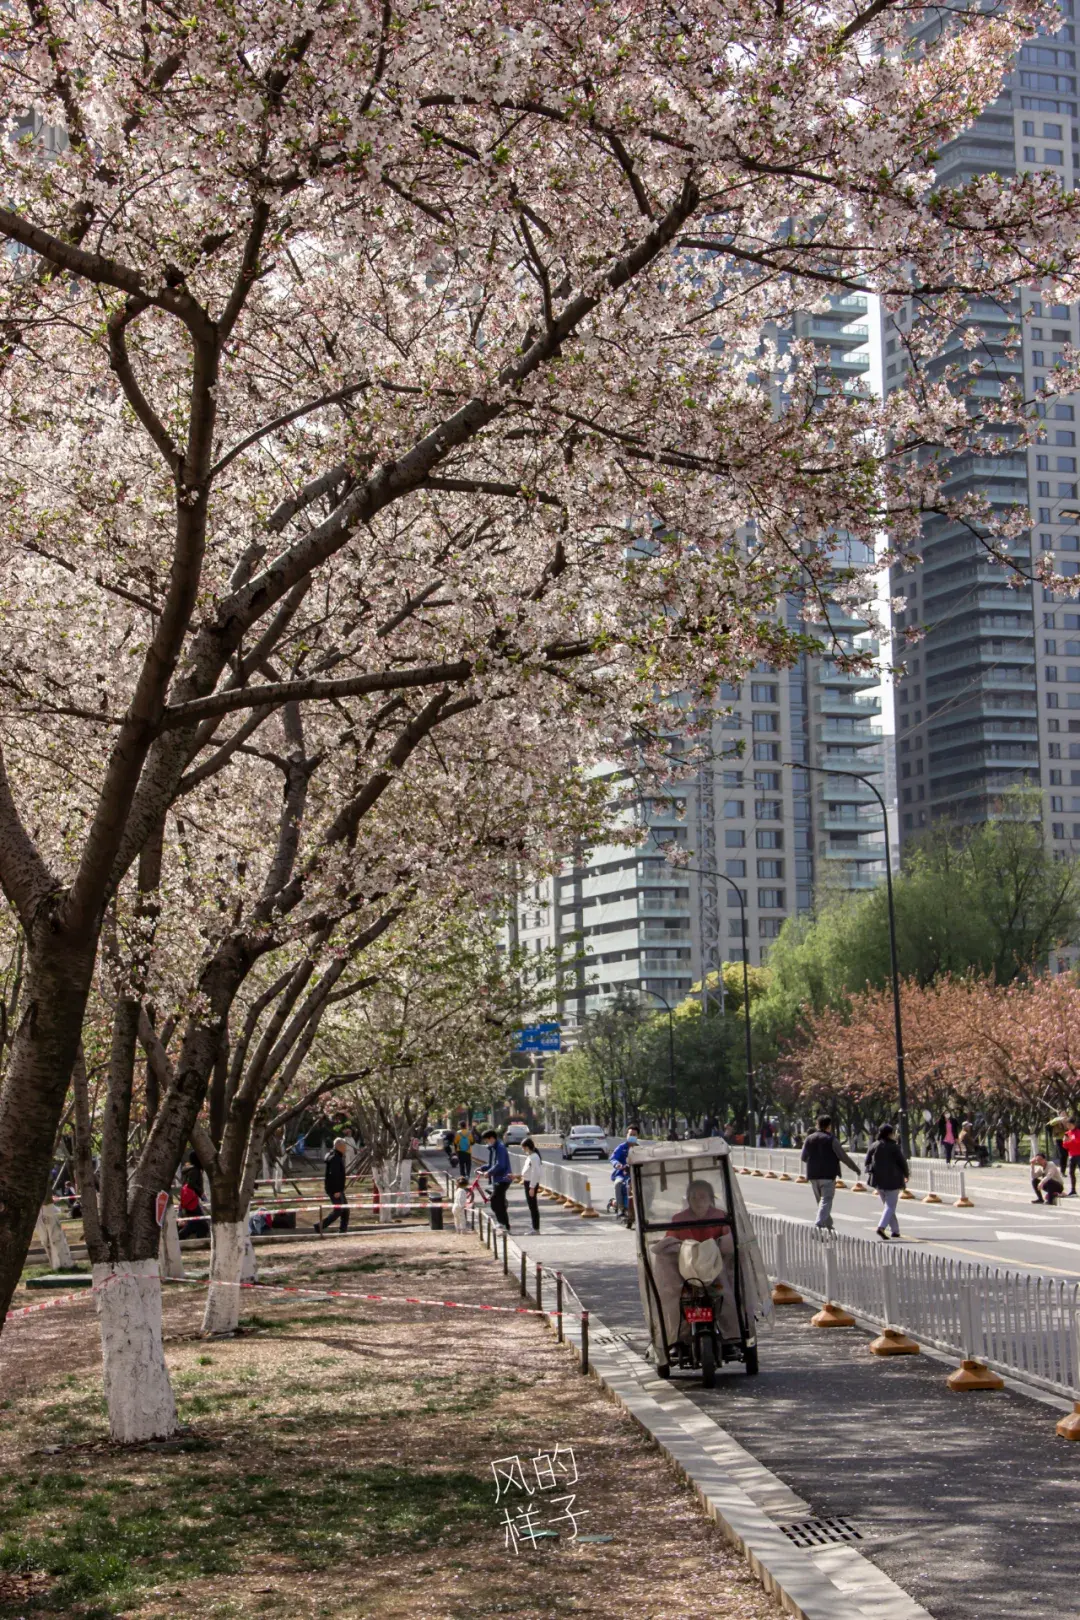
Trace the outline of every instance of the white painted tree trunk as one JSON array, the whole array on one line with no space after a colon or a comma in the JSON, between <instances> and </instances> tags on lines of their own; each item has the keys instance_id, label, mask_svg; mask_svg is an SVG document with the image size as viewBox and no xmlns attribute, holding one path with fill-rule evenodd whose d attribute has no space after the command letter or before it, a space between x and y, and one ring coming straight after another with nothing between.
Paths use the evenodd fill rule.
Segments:
<instances>
[{"instance_id":1,"label":"white painted tree trunk","mask_svg":"<svg viewBox=\"0 0 1080 1620\"><path fill-rule=\"evenodd\" d=\"M103 1379L112 1439L127 1443L167 1437L177 1428L176 1408L163 1353L161 1283L156 1259L93 1265L92 1270L103 1352Z\"/></svg>"},{"instance_id":2,"label":"white painted tree trunk","mask_svg":"<svg viewBox=\"0 0 1080 1620\"><path fill-rule=\"evenodd\" d=\"M1016 1163L1019 1159L1019 1138L1015 1131L1009 1133L1007 1140L1007 1160L1011 1163Z\"/></svg>"},{"instance_id":3,"label":"white painted tree trunk","mask_svg":"<svg viewBox=\"0 0 1080 1620\"><path fill-rule=\"evenodd\" d=\"M373 1181L380 1191L379 1214L380 1223L388 1223L392 1220L400 1171L400 1166L397 1160L375 1160L372 1166Z\"/></svg>"},{"instance_id":4,"label":"white painted tree trunk","mask_svg":"<svg viewBox=\"0 0 1080 1620\"><path fill-rule=\"evenodd\" d=\"M162 1279L183 1280L185 1276L184 1262L180 1244L176 1208L170 1204L165 1211L161 1231L158 1260L159 1272Z\"/></svg>"},{"instance_id":5,"label":"white painted tree trunk","mask_svg":"<svg viewBox=\"0 0 1080 1620\"><path fill-rule=\"evenodd\" d=\"M36 1228L37 1234L45 1249L48 1261L54 1271L65 1271L73 1269L73 1261L67 1238L62 1228L59 1213L55 1205L50 1204L42 1206Z\"/></svg>"},{"instance_id":6,"label":"white painted tree trunk","mask_svg":"<svg viewBox=\"0 0 1080 1620\"><path fill-rule=\"evenodd\" d=\"M209 1287L202 1328L204 1334L233 1334L238 1327L241 1289L239 1284L254 1281L256 1276L255 1256L247 1226L247 1220L236 1222L213 1222Z\"/></svg>"},{"instance_id":7,"label":"white painted tree trunk","mask_svg":"<svg viewBox=\"0 0 1080 1620\"><path fill-rule=\"evenodd\" d=\"M402 1158L399 1165L399 1186L401 1197L401 1207L406 1213L410 1209L412 1198L412 1160L408 1158Z\"/></svg>"}]
</instances>

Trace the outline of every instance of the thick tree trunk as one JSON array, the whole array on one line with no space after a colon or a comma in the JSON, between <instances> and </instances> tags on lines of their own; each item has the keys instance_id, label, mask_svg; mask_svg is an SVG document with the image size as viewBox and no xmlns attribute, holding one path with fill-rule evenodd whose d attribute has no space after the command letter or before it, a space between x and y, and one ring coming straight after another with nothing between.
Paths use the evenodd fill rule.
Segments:
<instances>
[{"instance_id":1,"label":"thick tree trunk","mask_svg":"<svg viewBox=\"0 0 1080 1620\"><path fill-rule=\"evenodd\" d=\"M405 1158L400 1160L399 1171L399 1189L401 1201L401 1207L404 1212L408 1212L411 1208L412 1196L412 1159Z\"/></svg>"},{"instance_id":2,"label":"thick tree trunk","mask_svg":"<svg viewBox=\"0 0 1080 1620\"><path fill-rule=\"evenodd\" d=\"M73 1261L67 1238L62 1228L57 1208L52 1204L43 1206L40 1212L37 1228L50 1265L54 1271L67 1271L72 1269Z\"/></svg>"},{"instance_id":3,"label":"thick tree trunk","mask_svg":"<svg viewBox=\"0 0 1080 1620\"><path fill-rule=\"evenodd\" d=\"M202 1328L204 1334L220 1335L234 1333L238 1327L240 1307L241 1283L255 1281L256 1271L254 1251L245 1220L235 1221L214 1221L212 1227L212 1243L209 1287Z\"/></svg>"},{"instance_id":4,"label":"thick tree trunk","mask_svg":"<svg viewBox=\"0 0 1080 1620\"><path fill-rule=\"evenodd\" d=\"M46 1192L56 1136L78 1047L96 948L96 938L57 942L46 915L41 922L41 936L30 940L27 951L27 976L21 1018L0 1092L0 1329L18 1283Z\"/></svg>"},{"instance_id":5,"label":"thick tree trunk","mask_svg":"<svg viewBox=\"0 0 1080 1620\"><path fill-rule=\"evenodd\" d=\"M94 1264L93 1275L103 1354L103 1378L112 1438L124 1443L167 1437L177 1428L176 1407L163 1354L161 1299L161 1285L157 1259Z\"/></svg>"}]
</instances>

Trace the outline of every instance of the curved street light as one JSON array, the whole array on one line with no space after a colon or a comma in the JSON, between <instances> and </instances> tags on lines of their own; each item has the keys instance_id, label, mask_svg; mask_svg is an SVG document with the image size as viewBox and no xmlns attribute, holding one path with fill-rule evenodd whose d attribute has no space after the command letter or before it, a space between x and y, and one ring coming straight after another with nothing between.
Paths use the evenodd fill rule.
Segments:
<instances>
[{"instance_id":1,"label":"curved street light","mask_svg":"<svg viewBox=\"0 0 1080 1620\"><path fill-rule=\"evenodd\" d=\"M901 1150L906 1157L910 1156L910 1144L904 1051L903 1046L898 962L893 885L887 808L883 797L877 787L866 775L830 766L809 765L801 762L785 761L784 765L794 770L804 770L818 774L841 776L861 782L872 791L880 806L883 817L891 976L894 1018L894 1034L900 1140Z\"/></svg>"},{"instance_id":2,"label":"curved street light","mask_svg":"<svg viewBox=\"0 0 1080 1620\"><path fill-rule=\"evenodd\" d=\"M640 988L643 993L654 996L663 1004L667 1011L668 1018L669 1042L669 1140L675 1140L675 1116L676 1096L674 1068L673 1009L664 996L641 984Z\"/></svg>"},{"instance_id":3,"label":"curved street light","mask_svg":"<svg viewBox=\"0 0 1080 1620\"><path fill-rule=\"evenodd\" d=\"M739 900L742 936L742 957L744 1000L744 1029L747 1087L748 1135L752 1146L756 1139L755 1102L755 1084L752 1053L752 1041L750 1025L750 1005L748 971L749 938L747 931L745 897L743 891L735 881L720 871L689 866L678 866L679 870L720 879L729 885L735 892Z\"/></svg>"}]
</instances>

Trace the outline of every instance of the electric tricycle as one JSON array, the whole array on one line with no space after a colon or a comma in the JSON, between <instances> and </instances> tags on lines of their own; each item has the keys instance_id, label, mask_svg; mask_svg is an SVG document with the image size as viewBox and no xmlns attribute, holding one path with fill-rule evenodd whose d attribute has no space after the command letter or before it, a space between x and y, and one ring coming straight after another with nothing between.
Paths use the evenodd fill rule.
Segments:
<instances>
[{"instance_id":1,"label":"electric tricycle","mask_svg":"<svg viewBox=\"0 0 1080 1620\"><path fill-rule=\"evenodd\" d=\"M628 1156L636 1215L639 1283L658 1376L669 1377L672 1369L700 1373L704 1387L714 1387L717 1369L727 1363L742 1363L748 1376L758 1373L757 1320L771 1310L768 1284L749 1217L731 1167L728 1145L721 1137L699 1141L634 1145Z\"/></svg>"}]
</instances>

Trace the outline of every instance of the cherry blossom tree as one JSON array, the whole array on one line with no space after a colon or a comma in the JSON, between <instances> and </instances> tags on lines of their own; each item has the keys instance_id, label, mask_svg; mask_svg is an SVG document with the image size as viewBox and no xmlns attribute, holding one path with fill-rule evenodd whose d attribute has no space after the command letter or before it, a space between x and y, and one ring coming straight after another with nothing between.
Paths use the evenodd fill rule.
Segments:
<instances>
[{"instance_id":1,"label":"cherry blossom tree","mask_svg":"<svg viewBox=\"0 0 1080 1620\"><path fill-rule=\"evenodd\" d=\"M151 936L168 865L206 804L226 827L266 727L303 712L302 761L333 753L343 789L326 838L345 868L371 808L467 712L482 718L495 752L527 744L539 784L564 763L664 729L666 695L691 684L707 695L762 656L782 663L797 641L769 612L789 589L815 597L831 574L831 534L914 543L921 508L948 509L935 456L1025 413L1015 396L973 407L948 375L880 402L832 386L807 343L781 349L761 336L837 291L875 291L923 310L911 346L929 353L972 296L1008 297L1024 281L1078 294L1070 268L1080 203L1046 174L981 178L951 193L933 185L934 150L995 96L1010 55L1045 13L1019 0L948 17L918 54L906 47L919 7L841 0L808 8L521 5L195 0L181 14L156 4L17 0L0 15L0 75L12 120L2 149L0 536L2 686L0 883L25 941L20 1010L0 1093L0 1305L9 1300L35 1220L100 958L129 976L112 1029L116 1073L132 1064L146 1006L143 954L109 932ZM170 1086L149 1127L134 1203L114 1220L145 1234L180 1115L194 1117L219 1054L243 951L235 941L207 965ZM256 944L309 879L287 837L280 853L292 876L249 912ZM965 505L997 555L1028 520ZM109 1239L117 1312L128 1309L140 1265ZM118 1189L124 1085L107 1145ZM209 905L228 907L225 872Z\"/></svg>"}]
</instances>

